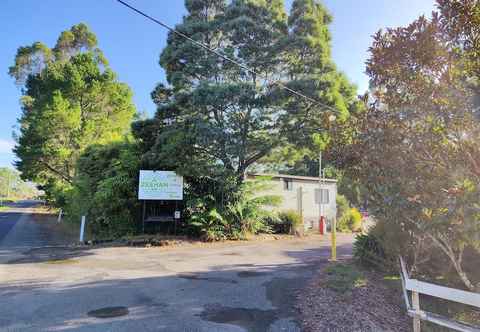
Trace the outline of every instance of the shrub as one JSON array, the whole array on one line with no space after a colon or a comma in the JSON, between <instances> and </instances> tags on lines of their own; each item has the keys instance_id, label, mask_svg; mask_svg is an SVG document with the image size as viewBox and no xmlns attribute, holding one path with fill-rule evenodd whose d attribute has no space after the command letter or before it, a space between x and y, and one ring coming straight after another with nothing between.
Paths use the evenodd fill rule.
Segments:
<instances>
[{"instance_id":1,"label":"shrub","mask_svg":"<svg viewBox=\"0 0 480 332\"><path fill-rule=\"evenodd\" d=\"M186 211L188 223L194 234L200 235L204 240L211 241L226 239L243 239L247 238L249 234L256 234L260 232L271 232L269 221L275 220L278 217L267 207L272 207L278 205L281 199L279 196L265 195L256 195L255 193L264 189L269 184L262 180L257 180L244 182L238 190L230 195L232 199L226 203L212 194L206 195L200 198L195 194L187 202L187 211Z\"/></svg>"},{"instance_id":2,"label":"shrub","mask_svg":"<svg viewBox=\"0 0 480 332\"><path fill-rule=\"evenodd\" d=\"M278 216L280 221L281 227L284 231L284 233L294 234L303 233L303 218L297 211L293 210L286 210L288 211L284 211L280 212Z\"/></svg>"},{"instance_id":3,"label":"shrub","mask_svg":"<svg viewBox=\"0 0 480 332\"><path fill-rule=\"evenodd\" d=\"M355 241L353 247L353 255L356 260L361 264L368 267L372 267L379 268L383 270L386 266L385 261L385 251L381 243L374 235L370 234L365 235L361 234L356 236Z\"/></svg>"},{"instance_id":4,"label":"shrub","mask_svg":"<svg viewBox=\"0 0 480 332\"><path fill-rule=\"evenodd\" d=\"M238 197L232 203L228 204L224 210L225 217L231 224L237 235L240 235L243 239L249 234L256 234L260 232L271 232L268 221L275 218L275 213L269 208L274 207L279 205L281 201L281 197L274 195L258 195L255 193L267 189L271 186L266 179L258 179L251 181L247 181L241 185Z\"/></svg>"},{"instance_id":5,"label":"shrub","mask_svg":"<svg viewBox=\"0 0 480 332\"><path fill-rule=\"evenodd\" d=\"M350 209L350 205L349 202L345 196L340 194L338 194L336 198L337 211L337 215L336 213L337 220L340 220L344 215L346 212L347 214Z\"/></svg>"},{"instance_id":6,"label":"shrub","mask_svg":"<svg viewBox=\"0 0 480 332\"><path fill-rule=\"evenodd\" d=\"M361 231L362 225L362 216L360 212L355 208L351 208L344 213L340 219L338 219L337 226L337 230L341 232L357 232Z\"/></svg>"},{"instance_id":7,"label":"shrub","mask_svg":"<svg viewBox=\"0 0 480 332\"><path fill-rule=\"evenodd\" d=\"M206 209L202 211L195 212L191 215L190 222L191 225L198 228L202 239L209 242L212 241L217 241L226 239L226 234L225 230L226 222L221 214L214 208L210 209Z\"/></svg>"},{"instance_id":8,"label":"shrub","mask_svg":"<svg viewBox=\"0 0 480 332\"><path fill-rule=\"evenodd\" d=\"M106 145L95 145L86 149L77 162L77 175L72 189L68 192L65 210L66 214L71 221L78 222L81 215L87 215L87 230L96 238L116 238L126 235L131 235L137 232L137 223L139 208L137 197L139 159L139 154L135 144L127 141L111 143Z\"/></svg>"}]
</instances>

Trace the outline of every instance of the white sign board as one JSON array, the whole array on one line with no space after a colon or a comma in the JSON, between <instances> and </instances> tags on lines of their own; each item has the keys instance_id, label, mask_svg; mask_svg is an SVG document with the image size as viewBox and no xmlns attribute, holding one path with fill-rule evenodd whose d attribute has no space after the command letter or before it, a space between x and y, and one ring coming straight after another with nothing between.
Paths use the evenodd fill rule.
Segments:
<instances>
[{"instance_id":1,"label":"white sign board","mask_svg":"<svg viewBox=\"0 0 480 332\"><path fill-rule=\"evenodd\" d=\"M179 176L174 172L170 171L158 171L140 170L138 198L140 200L183 200L183 177Z\"/></svg>"}]
</instances>

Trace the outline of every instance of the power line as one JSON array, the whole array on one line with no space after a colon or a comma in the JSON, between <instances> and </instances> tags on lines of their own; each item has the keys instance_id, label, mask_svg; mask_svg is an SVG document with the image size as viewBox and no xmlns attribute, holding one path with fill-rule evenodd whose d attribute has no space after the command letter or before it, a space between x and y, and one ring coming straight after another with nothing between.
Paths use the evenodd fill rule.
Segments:
<instances>
[{"instance_id":1,"label":"power line","mask_svg":"<svg viewBox=\"0 0 480 332\"><path fill-rule=\"evenodd\" d=\"M276 85L289 92L297 96L305 99L313 103L336 112L338 111L336 109L328 105L322 103L313 98L309 97L302 93L290 88L284 84L278 81L273 80L261 74L241 63L211 48L207 45L197 41L185 34L166 24L142 11L121 0L115 0L119 3L140 15L172 32L179 36L188 40L194 44L216 55L226 61L230 62L247 71L252 74L262 77L268 82L272 84Z\"/></svg>"}]
</instances>

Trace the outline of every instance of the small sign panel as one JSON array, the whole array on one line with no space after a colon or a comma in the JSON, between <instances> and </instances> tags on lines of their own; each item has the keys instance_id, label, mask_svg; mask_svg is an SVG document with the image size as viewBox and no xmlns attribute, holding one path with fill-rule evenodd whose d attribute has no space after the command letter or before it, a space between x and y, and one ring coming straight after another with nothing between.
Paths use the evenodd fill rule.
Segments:
<instances>
[{"instance_id":1,"label":"small sign panel","mask_svg":"<svg viewBox=\"0 0 480 332\"><path fill-rule=\"evenodd\" d=\"M140 170L138 198L140 200L183 200L183 177L179 176L174 172L170 171L162 171Z\"/></svg>"},{"instance_id":2,"label":"small sign panel","mask_svg":"<svg viewBox=\"0 0 480 332\"><path fill-rule=\"evenodd\" d=\"M321 189L321 192L320 189L315 189L315 203L318 204L329 204L329 190L327 189Z\"/></svg>"},{"instance_id":3,"label":"small sign panel","mask_svg":"<svg viewBox=\"0 0 480 332\"><path fill-rule=\"evenodd\" d=\"M174 216L175 219L180 219L181 217L180 211L175 211Z\"/></svg>"}]
</instances>

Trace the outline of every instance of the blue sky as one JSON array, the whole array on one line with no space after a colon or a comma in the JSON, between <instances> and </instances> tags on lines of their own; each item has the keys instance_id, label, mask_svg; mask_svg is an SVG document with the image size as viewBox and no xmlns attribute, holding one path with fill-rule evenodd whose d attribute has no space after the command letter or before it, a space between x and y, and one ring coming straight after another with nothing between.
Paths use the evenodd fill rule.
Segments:
<instances>
[{"instance_id":1,"label":"blue sky","mask_svg":"<svg viewBox=\"0 0 480 332\"><path fill-rule=\"evenodd\" d=\"M113 70L117 72L120 80L129 84L134 92L134 100L138 110L153 114L155 109L149 95L156 83L164 81L164 74L158 63L159 55L166 42L166 31L123 7L113 0L91 0L71 1L49 0L36 1L32 0L2 0L0 7L0 41L2 45L0 56L0 166L10 166L14 157L10 150L13 146L12 132L21 113L19 104L20 90L6 72L13 62L18 46L29 45L37 40L53 46L60 32L80 22L86 23L96 33L100 47L104 52ZM364 92L368 86L368 80L364 73L367 50L371 43L371 35L381 28L406 25L421 14L429 15L434 8L434 0L323 0L324 3L333 15L334 19L331 29L333 40L333 58L337 65L359 88L359 92ZM126 0L133 5L170 25L178 24L185 13L184 0ZM290 5L292 0L286 0L286 7Z\"/></svg>"}]
</instances>

